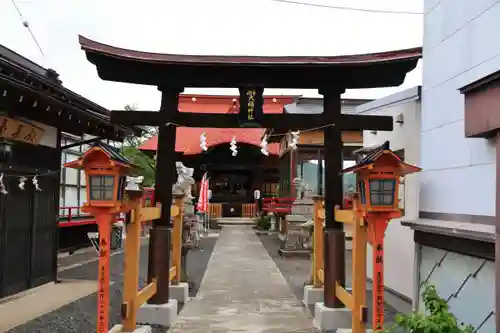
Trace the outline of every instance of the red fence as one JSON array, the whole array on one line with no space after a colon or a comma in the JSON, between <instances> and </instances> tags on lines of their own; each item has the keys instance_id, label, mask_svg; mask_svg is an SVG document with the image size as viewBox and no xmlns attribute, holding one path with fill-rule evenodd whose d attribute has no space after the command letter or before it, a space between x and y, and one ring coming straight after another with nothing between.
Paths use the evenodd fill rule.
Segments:
<instances>
[{"instance_id":1,"label":"red fence","mask_svg":"<svg viewBox=\"0 0 500 333\"><path fill-rule=\"evenodd\" d=\"M95 218L91 215L86 214L81 212L81 207L73 206L64 206L59 208L59 216L58 227L69 227L86 225L95 224L96 222ZM118 217L115 221L124 221L124 218Z\"/></svg>"},{"instance_id":2,"label":"red fence","mask_svg":"<svg viewBox=\"0 0 500 333\"><path fill-rule=\"evenodd\" d=\"M262 210L267 212L282 213L287 214L291 213L291 210L293 203L296 199L297 198L286 197L280 198L276 197L272 197L270 198L263 198L262 201Z\"/></svg>"}]
</instances>

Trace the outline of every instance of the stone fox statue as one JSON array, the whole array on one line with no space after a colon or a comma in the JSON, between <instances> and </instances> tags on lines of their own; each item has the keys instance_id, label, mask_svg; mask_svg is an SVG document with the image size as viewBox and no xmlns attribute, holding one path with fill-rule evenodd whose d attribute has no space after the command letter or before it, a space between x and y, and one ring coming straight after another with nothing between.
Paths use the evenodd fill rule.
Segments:
<instances>
[{"instance_id":1,"label":"stone fox statue","mask_svg":"<svg viewBox=\"0 0 500 333\"><path fill-rule=\"evenodd\" d=\"M141 184L142 183L144 178L143 176L133 177L127 176L126 179L126 186L127 190L139 190L139 184Z\"/></svg>"},{"instance_id":2,"label":"stone fox statue","mask_svg":"<svg viewBox=\"0 0 500 333\"><path fill-rule=\"evenodd\" d=\"M175 183L172 190L182 191L186 195L185 200L190 202L193 198L191 192L191 187L195 182L193 177L194 169L184 166L182 162L178 161L176 163L176 169L178 175L176 185Z\"/></svg>"}]
</instances>

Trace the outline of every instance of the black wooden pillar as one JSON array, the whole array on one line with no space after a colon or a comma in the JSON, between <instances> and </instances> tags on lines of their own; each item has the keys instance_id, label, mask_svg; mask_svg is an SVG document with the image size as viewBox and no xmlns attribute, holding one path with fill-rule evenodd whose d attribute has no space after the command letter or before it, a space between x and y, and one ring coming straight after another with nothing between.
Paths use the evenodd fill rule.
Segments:
<instances>
[{"instance_id":1,"label":"black wooden pillar","mask_svg":"<svg viewBox=\"0 0 500 333\"><path fill-rule=\"evenodd\" d=\"M155 202L160 202L162 207L161 217L153 222L153 227L150 233L149 255L148 266L148 280L150 283L153 278L157 278L157 293L147 302L151 304L163 304L169 302L169 276L170 260L171 238L171 222L170 209L172 202L172 185L175 179L175 149L176 127L167 123L173 119L178 110L178 102L179 94L183 90L178 88L164 87L159 88L162 93L162 99L160 111L162 122L159 127L159 131L157 151L157 159L155 179Z\"/></svg>"},{"instance_id":2,"label":"black wooden pillar","mask_svg":"<svg viewBox=\"0 0 500 333\"><path fill-rule=\"evenodd\" d=\"M318 161L317 180L318 178L317 187L317 194L315 195L322 196L323 196L323 191L324 193L323 186L323 151L320 149L318 149L317 156Z\"/></svg>"},{"instance_id":3,"label":"black wooden pillar","mask_svg":"<svg viewBox=\"0 0 500 333\"><path fill-rule=\"evenodd\" d=\"M340 285L345 286L345 236L342 223L336 222L334 217L335 205L341 206L343 193L342 184L342 177L340 173L343 165L341 131L338 126L328 126L324 130L325 185L324 198L325 196L325 221L324 244L324 302L325 306L333 308L339 308L344 307L343 303L335 297L335 283L338 281ZM345 91L342 89L323 89L319 91L324 97L324 115L328 124L339 124L341 120L341 94Z\"/></svg>"},{"instance_id":4,"label":"black wooden pillar","mask_svg":"<svg viewBox=\"0 0 500 333\"><path fill-rule=\"evenodd\" d=\"M52 259L53 261L53 278L55 283L59 283L58 264L58 254L60 249L59 238L60 240L59 226L57 222L54 225L53 244L54 251ZM54 182L54 210L56 218L56 221L59 221L60 217L60 208L61 178L61 173L64 168L61 168L52 181ZM58 156L58 164L61 161L63 152L61 148L62 133L58 128L56 139L57 140L56 147L59 151ZM79 170L78 175L78 184L80 184L80 176L81 172ZM66 181L66 177L64 177L64 184ZM78 202L80 203L80 199Z\"/></svg>"}]
</instances>

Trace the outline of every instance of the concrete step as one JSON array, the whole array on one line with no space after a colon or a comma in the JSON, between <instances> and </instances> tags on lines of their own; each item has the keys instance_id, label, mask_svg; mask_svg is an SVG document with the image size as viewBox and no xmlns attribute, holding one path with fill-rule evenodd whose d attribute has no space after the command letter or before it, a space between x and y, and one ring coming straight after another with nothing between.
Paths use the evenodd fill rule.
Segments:
<instances>
[{"instance_id":1,"label":"concrete step","mask_svg":"<svg viewBox=\"0 0 500 333\"><path fill-rule=\"evenodd\" d=\"M211 220L216 223L218 225L255 225L257 221L257 218L250 218L232 217L229 217L225 218L216 218Z\"/></svg>"}]
</instances>

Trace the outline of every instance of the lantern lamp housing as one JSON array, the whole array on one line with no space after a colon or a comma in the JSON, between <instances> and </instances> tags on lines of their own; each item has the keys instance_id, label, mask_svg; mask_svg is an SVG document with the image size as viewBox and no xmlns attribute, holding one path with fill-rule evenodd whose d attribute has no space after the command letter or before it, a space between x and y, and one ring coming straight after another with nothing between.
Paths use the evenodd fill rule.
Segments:
<instances>
[{"instance_id":1,"label":"lantern lamp housing","mask_svg":"<svg viewBox=\"0 0 500 333\"><path fill-rule=\"evenodd\" d=\"M81 157L77 160L67 163L63 166L70 168L81 169L85 171L86 179L87 201L85 207L113 208L120 209L122 203L124 199L126 183L126 176L132 174L137 168L124 157L113 147L103 143L97 143L92 147Z\"/></svg>"},{"instance_id":2,"label":"lantern lamp housing","mask_svg":"<svg viewBox=\"0 0 500 333\"><path fill-rule=\"evenodd\" d=\"M387 141L382 145L368 151L365 157L357 164L341 171L344 173L354 172L357 176L357 190L359 194L362 209L367 212L399 212L397 195L401 176L407 174L421 171L421 168L405 163L389 148L389 142Z\"/></svg>"}]
</instances>

